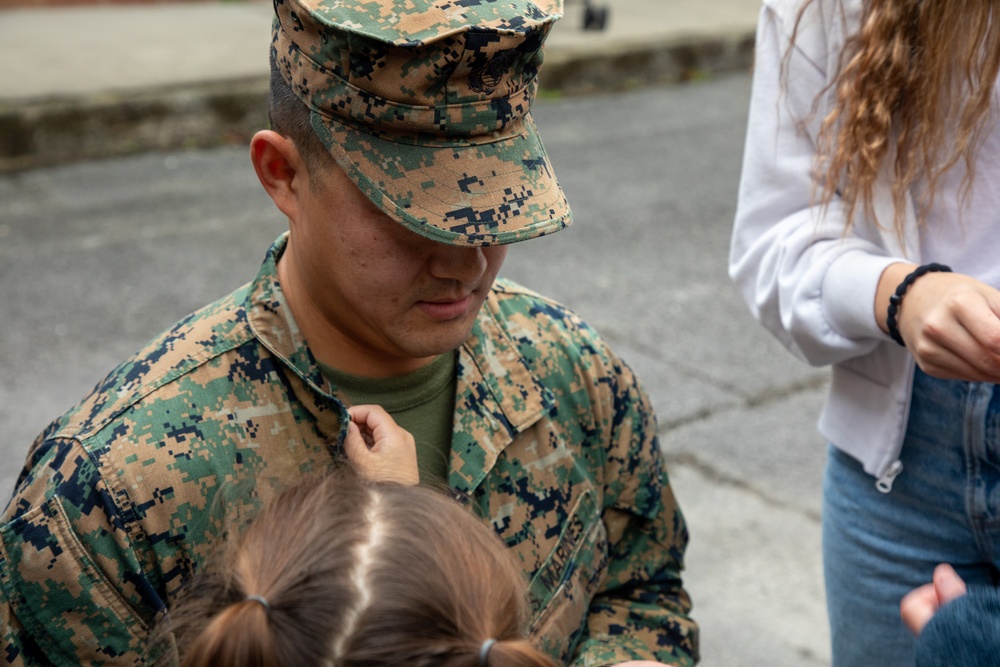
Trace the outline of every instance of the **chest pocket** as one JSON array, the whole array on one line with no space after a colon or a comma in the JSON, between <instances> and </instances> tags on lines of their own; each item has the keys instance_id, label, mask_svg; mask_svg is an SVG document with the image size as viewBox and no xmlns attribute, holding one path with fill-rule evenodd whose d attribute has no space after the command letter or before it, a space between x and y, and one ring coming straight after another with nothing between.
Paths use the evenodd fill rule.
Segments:
<instances>
[{"instance_id":1,"label":"chest pocket","mask_svg":"<svg viewBox=\"0 0 1000 667\"><path fill-rule=\"evenodd\" d=\"M593 490L588 490L580 495L558 538L556 545L529 583L529 599L533 613L529 633L548 654L559 657L564 664L569 660L584 631L590 604L604 576L608 558L607 536Z\"/></svg>"}]
</instances>

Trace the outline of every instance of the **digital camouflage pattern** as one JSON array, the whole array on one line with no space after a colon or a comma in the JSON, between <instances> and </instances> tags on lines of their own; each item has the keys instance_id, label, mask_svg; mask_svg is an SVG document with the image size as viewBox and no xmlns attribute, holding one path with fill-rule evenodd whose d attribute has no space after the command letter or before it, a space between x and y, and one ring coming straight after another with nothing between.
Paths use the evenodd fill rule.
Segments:
<instances>
[{"instance_id":1,"label":"digital camouflage pattern","mask_svg":"<svg viewBox=\"0 0 1000 667\"><path fill-rule=\"evenodd\" d=\"M454 0L276 0L272 56L285 81L312 112L313 128L343 169L371 201L409 229L437 241L459 245L493 245L510 243L557 231L570 223L571 213L530 115L545 38L562 10L562 0L484 0L473 2Z\"/></svg>"},{"instance_id":2,"label":"digital camouflage pattern","mask_svg":"<svg viewBox=\"0 0 1000 667\"><path fill-rule=\"evenodd\" d=\"M256 281L183 320L115 370L85 399L48 428L35 442L0 527L0 614L4 630L3 661L20 665L142 665L145 638L159 615L209 554L280 490L341 461L346 411L298 333L276 280L276 262L285 245L285 236L272 247ZM553 655L579 666L605 665L627 659L654 658L670 664L693 665L698 636L680 574L688 533L664 472L651 405L632 373L579 318L558 305L510 283L499 280L460 353L449 481L455 495L473 506L510 547L529 578L533 632Z\"/></svg>"}]
</instances>

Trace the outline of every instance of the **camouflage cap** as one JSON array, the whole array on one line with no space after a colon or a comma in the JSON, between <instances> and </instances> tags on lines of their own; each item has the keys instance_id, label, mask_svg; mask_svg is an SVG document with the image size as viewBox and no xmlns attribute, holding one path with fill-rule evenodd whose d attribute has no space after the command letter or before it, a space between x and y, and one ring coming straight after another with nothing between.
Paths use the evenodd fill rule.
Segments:
<instances>
[{"instance_id":1,"label":"camouflage cap","mask_svg":"<svg viewBox=\"0 0 1000 667\"><path fill-rule=\"evenodd\" d=\"M571 222L570 210L530 115L545 38L563 8L560 0L315 0L274 0L273 57L283 78L311 111L313 129L358 188L388 215L422 236L454 245L490 245L510 243L557 231Z\"/></svg>"}]
</instances>

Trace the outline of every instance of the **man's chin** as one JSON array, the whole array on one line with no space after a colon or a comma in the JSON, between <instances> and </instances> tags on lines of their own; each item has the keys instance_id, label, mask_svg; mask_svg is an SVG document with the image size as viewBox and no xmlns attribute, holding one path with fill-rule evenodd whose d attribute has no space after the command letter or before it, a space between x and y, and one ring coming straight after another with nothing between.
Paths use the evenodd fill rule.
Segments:
<instances>
[{"instance_id":1,"label":"man's chin","mask_svg":"<svg viewBox=\"0 0 1000 667\"><path fill-rule=\"evenodd\" d=\"M469 337L472 327L472 322L456 321L455 322L439 323L435 326L427 327L420 333L411 331L411 337L407 347L412 357L436 357L455 350L462 346Z\"/></svg>"}]
</instances>

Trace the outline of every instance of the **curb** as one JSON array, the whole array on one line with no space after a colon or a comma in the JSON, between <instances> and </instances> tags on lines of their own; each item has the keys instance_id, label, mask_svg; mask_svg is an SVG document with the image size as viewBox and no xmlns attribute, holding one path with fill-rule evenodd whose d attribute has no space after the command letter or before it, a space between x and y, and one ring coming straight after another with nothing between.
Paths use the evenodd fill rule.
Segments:
<instances>
[{"instance_id":1,"label":"curb","mask_svg":"<svg viewBox=\"0 0 1000 667\"><path fill-rule=\"evenodd\" d=\"M676 84L699 80L717 75L749 70L752 66L755 40L754 30L707 38L694 36L668 39L658 43L641 43L630 45L610 45L602 49L590 47L563 48L546 54L545 61L539 76L542 89L568 94L579 94L620 91L642 86Z\"/></svg>"},{"instance_id":2,"label":"curb","mask_svg":"<svg viewBox=\"0 0 1000 667\"><path fill-rule=\"evenodd\" d=\"M119 92L82 97L34 99L22 102L0 101L0 175L42 167L161 150L208 148L227 144L246 143L255 131L267 126L266 106L268 79L264 76L241 80ZM755 35L750 32L707 38L679 38L656 43L613 45L603 48L564 48L548 52L539 76L540 88L548 94L583 94L619 91L643 86L681 83L751 68Z\"/></svg>"},{"instance_id":3,"label":"curb","mask_svg":"<svg viewBox=\"0 0 1000 667\"><path fill-rule=\"evenodd\" d=\"M109 158L149 151L209 147L248 141L255 131L267 125L266 105L268 78L262 77L248 80L182 86L69 98L47 98L18 103L0 103L0 174L91 159Z\"/></svg>"}]
</instances>

